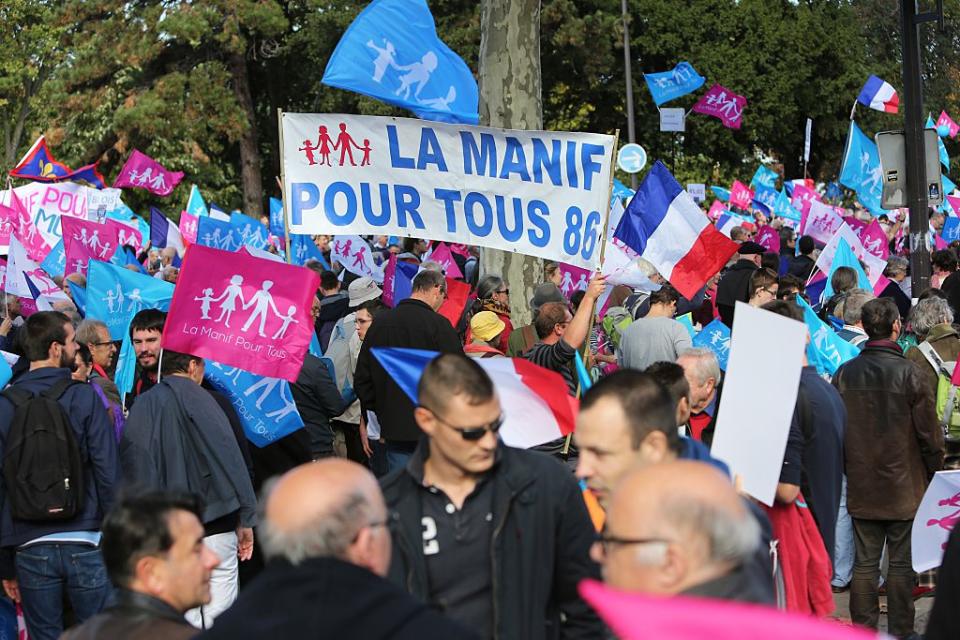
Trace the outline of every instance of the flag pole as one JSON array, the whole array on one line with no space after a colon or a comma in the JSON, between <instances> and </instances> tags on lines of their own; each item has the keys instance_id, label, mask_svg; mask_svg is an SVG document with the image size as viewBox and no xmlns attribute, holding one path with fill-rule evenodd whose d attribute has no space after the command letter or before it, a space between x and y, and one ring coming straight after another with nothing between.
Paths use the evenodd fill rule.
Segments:
<instances>
[{"instance_id":1,"label":"flag pole","mask_svg":"<svg viewBox=\"0 0 960 640\"><path fill-rule=\"evenodd\" d=\"M288 199L284 191L285 179L285 164L283 156L284 141L283 128L283 115L282 108L278 107L277 111L278 121L279 144L280 156L280 170L281 174L279 180L281 191L281 201L282 205L284 226L285 256L288 264L292 264L291 247L288 218Z\"/></svg>"},{"instance_id":2,"label":"flag pole","mask_svg":"<svg viewBox=\"0 0 960 640\"><path fill-rule=\"evenodd\" d=\"M615 160L611 158L610 180L608 185L607 208L604 218L600 238L600 250L598 272L602 269L605 253L613 187ZM591 303L590 328L582 346L582 358L586 364L590 342L590 338L596 326L596 298ZM572 434L567 434L561 454L564 458L568 457L572 438ZM615 130L613 146L614 153L616 153L620 132L619 128ZM575 397L579 400L584 391L578 375L578 383Z\"/></svg>"}]
</instances>

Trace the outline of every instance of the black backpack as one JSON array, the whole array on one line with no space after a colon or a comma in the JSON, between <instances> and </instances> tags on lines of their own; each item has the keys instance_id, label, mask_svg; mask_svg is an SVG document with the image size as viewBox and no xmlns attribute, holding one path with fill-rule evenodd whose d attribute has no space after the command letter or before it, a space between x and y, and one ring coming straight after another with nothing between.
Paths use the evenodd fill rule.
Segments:
<instances>
[{"instance_id":1,"label":"black backpack","mask_svg":"<svg viewBox=\"0 0 960 640\"><path fill-rule=\"evenodd\" d=\"M80 513L84 496L84 468L83 459L68 415L58 400L69 387L79 382L68 378L54 385L37 395L13 386L1 393L14 405L14 413L3 452L3 476L13 519L33 521L55 521L72 519Z\"/></svg>"}]
</instances>

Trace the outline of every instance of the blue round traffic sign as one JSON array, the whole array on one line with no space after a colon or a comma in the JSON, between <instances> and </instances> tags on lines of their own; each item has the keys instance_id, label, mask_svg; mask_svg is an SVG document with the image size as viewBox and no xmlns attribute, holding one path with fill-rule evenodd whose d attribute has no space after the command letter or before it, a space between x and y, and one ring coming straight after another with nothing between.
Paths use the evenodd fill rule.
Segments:
<instances>
[{"instance_id":1,"label":"blue round traffic sign","mask_svg":"<svg viewBox=\"0 0 960 640\"><path fill-rule=\"evenodd\" d=\"M643 147L638 144L632 143L628 143L619 150L617 157L617 164L620 169L627 173L633 174L641 171L644 167L647 161L647 154Z\"/></svg>"}]
</instances>

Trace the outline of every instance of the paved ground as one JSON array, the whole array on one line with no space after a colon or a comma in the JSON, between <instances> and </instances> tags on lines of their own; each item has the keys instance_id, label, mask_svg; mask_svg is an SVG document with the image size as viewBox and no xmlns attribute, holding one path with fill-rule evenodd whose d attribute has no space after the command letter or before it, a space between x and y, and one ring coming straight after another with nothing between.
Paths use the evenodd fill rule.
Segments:
<instances>
[{"instance_id":1,"label":"paved ground","mask_svg":"<svg viewBox=\"0 0 960 640\"><path fill-rule=\"evenodd\" d=\"M916 612L915 627L915 631L921 634L925 631L932 606L934 597L924 597L915 601ZM833 595L836 607L833 617L843 622L850 623L849 602L849 590L845 592ZM887 631L887 617L885 613L881 613L880 620L880 631ZM881 605L881 610L885 611L886 598L882 595L880 599Z\"/></svg>"}]
</instances>

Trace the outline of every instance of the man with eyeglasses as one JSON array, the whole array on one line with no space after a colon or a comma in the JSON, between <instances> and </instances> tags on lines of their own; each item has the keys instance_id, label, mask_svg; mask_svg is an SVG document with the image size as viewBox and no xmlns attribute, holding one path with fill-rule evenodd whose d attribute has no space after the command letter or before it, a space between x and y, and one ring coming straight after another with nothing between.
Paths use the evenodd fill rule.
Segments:
<instances>
[{"instance_id":1,"label":"man with eyeglasses","mask_svg":"<svg viewBox=\"0 0 960 640\"><path fill-rule=\"evenodd\" d=\"M107 372L111 365L117 350L116 344L112 340L107 326L103 321L87 319L80 323L76 330L77 343L86 345L90 351L93 361L89 381L100 386L109 400L119 407L121 400L119 391Z\"/></svg>"},{"instance_id":2,"label":"man with eyeglasses","mask_svg":"<svg viewBox=\"0 0 960 640\"><path fill-rule=\"evenodd\" d=\"M579 580L599 574L588 554L595 534L576 481L559 462L542 453L511 448L500 443L496 433L503 422L503 411L491 379L476 362L462 354L441 354L426 366L418 387L419 406L414 410L414 418L425 436L405 468L393 472L381 482L393 524L394 553L389 575L396 583L485 638L536 640L542 638L602 638L602 625L576 592Z\"/></svg>"},{"instance_id":3,"label":"man with eyeglasses","mask_svg":"<svg viewBox=\"0 0 960 640\"><path fill-rule=\"evenodd\" d=\"M704 462L692 461L674 461L634 469L627 474L612 495L604 531L592 551L594 559L602 563L604 582L617 589L656 595L682 595L763 604L773 604L772 592L753 578L747 567L760 544L760 526L732 485L719 470Z\"/></svg>"},{"instance_id":4,"label":"man with eyeglasses","mask_svg":"<svg viewBox=\"0 0 960 640\"><path fill-rule=\"evenodd\" d=\"M470 632L419 602L385 579L390 562L391 544L386 506L373 474L359 465L345 460L329 459L297 467L267 484L262 502L263 520L258 532L268 567L244 589L236 602L201 639L261 639L338 638L420 640L428 638L475 638Z\"/></svg>"}]
</instances>

